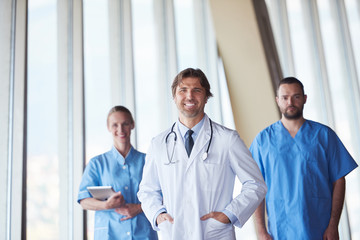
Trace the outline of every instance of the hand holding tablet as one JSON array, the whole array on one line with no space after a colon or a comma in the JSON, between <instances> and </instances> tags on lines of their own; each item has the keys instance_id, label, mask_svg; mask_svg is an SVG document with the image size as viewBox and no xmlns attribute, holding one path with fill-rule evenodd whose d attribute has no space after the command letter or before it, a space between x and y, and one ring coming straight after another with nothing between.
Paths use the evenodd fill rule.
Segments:
<instances>
[{"instance_id":1,"label":"hand holding tablet","mask_svg":"<svg viewBox=\"0 0 360 240\"><path fill-rule=\"evenodd\" d=\"M107 200L109 198L116 193L112 187L110 186L90 186L92 187L87 187L88 190L91 194L93 198L103 201Z\"/></svg>"}]
</instances>

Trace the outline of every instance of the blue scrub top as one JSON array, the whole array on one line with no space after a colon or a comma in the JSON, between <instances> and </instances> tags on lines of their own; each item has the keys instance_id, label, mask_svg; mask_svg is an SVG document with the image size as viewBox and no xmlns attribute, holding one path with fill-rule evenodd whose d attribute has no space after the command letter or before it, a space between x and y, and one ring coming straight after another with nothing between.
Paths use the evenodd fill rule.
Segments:
<instances>
[{"instance_id":1,"label":"blue scrub top","mask_svg":"<svg viewBox=\"0 0 360 240\"><path fill-rule=\"evenodd\" d=\"M332 199L333 183L350 172L358 166L333 130L326 126L310 120L306 120L293 139L290 134L280 121L273 124L259 133L252 143L250 150L262 173L268 188L266 199L269 231L274 239L322 239L323 234L328 225L330 218Z\"/></svg>"},{"instance_id":2,"label":"blue scrub top","mask_svg":"<svg viewBox=\"0 0 360 240\"><path fill-rule=\"evenodd\" d=\"M95 157L90 160L85 169L80 186L78 196L78 203L82 199L92 197L86 188L89 186L112 186L116 192L121 191L127 204L130 203L140 204L137 194L142 176L143 168L145 161L145 154L139 152L132 147L125 159L113 146L110 151ZM157 239L157 234L153 229L143 213L139 214L133 218L123 221L119 221L123 216L115 212L114 209L97 211L95 212L94 240L137 239L141 240L152 239Z\"/></svg>"}]
</instances>

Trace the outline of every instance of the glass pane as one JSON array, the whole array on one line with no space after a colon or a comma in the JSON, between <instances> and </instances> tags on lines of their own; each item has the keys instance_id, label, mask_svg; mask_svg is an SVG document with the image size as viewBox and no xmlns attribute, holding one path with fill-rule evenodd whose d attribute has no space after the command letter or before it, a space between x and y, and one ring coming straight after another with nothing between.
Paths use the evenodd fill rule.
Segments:
<instances>
[{"instance_id":1,"label":"glass pane","mask_svg":"<svg viewBox=\"0 0 360 240\"><path fill-rule=\"evenodd\" d=\"M198 49L196 47L196 20L194 16L194 12L195 12L193 0L174 0L175 24L176 34L178 69L180 71L186 68L200 66L197 58Z\"/></svg>"},{"instance_id":2,"label":"glass pane","mask_svg":"<svg viewBox=\"0 0 360 240\"><path fill-rule=\"evenodd\" d=\"M347 177L347 192L349 197L347 199L352 237L352 239L360 239L360 229L357 227L360 226L360 208L358 203L360 202L360 192L359 188L360 184L360 169L358 168ZM358 44L360 41L360 5L359 1L353 0L345 0L349 26L354 54L356 65L358 77L358 83L360 86L360 45ZM359 152L353 154L353 156L357 161L359 165L359 162L360 157ZM357 111L360 111L358 108Z\"/></svg>"},{"instance_id":3,"label":"glass pane","mask_svg":"<svg viewBox=\"0 0 360 240\"><path fill-rule=\"evenodd\" d=\"M57 129L58 123L57 108L58 104L57 85L57 60L56 56L57 42L57 21L56 0L39 1L29 0L28 5L28 92L27 106L28 108L27 137L27 239L59 239L59 173L58 150L58 136Z\"/></svg>"},{"instance_id":4,"label":"glass pane","mask_svg":"<svg viewBox=\"0 0 360 240\"><path fill-rule=\"evenodd\" d=\"M349 105L346 78L347 78L343 63L344 62L343 53L343 46L340 38L339 38L337 26L334 20L338 17L333 15L328 0L319 0L318 3L320 22L322 35L325 36L323 40L325 55L326 56L331 94L333 99L333 108L336 128L343 136L342 140L344 141L350 137L350 124L347 119L351 114L347 106Z\"/></svg>"},{"instance_id":5,"label":"glass pane","mask_svg":"<svg viewBox=\"0 0 360 240\"><path fill-rule=\"evenodd\" d=\"M109 51L108 1L89 1L84 1L84 64L85 86L85 105L86 139L86 155L87 163L89 159L110 149L112 144L110 135L108 133L106 122L107 114L111 107L111 97Z\"/></svg>"},{"instance_id":6,"label":"glass pane","mask_svg":"<svg viewBox=\"0 0 360 240\"><path fill-rule=\"evenodd\" d=\"M84 17L84 49L85 103L85 117L86 127L85 131L86 137L86 163L95 156L110 150L112 143L112 139L107 129L106 121L108 112L111 107L111 93L109 51L109 35L108 12L108 1L88 1L83 1ZM87 235L88 239L94 239L94 211L87 211ZM77 188L80 186L74 186Z\"/></svg>"},{"instance_id":7,"label":"glass pane","mask_svg":"<svg viewBox=\"0 0 360 240\"><path fill-rule=\"evenodd\" d=\"M345 4L347 13L348 21L350 32L352 42L352 46L354 53L354 57L355 57L359 86L360 84L360 44L358 44L360 41L360 30L359 32L360 26L360 2L356 0L345 0Z\"/></svg>"},{"instance_id":8,"label":"glass pane","mask_svg":"<svg viewBox=\"0 0 360 240\"><path fill-rule=\"evenodd\" d=\"M157 41L156 32L156 27L154 12L154 2L147 0L132 0L132 7L133 35L134 59L135 85L136 121L136 130L138 134L137 141L137 149L143 152L147 151L151 138L167 128L167 126L162 126L163 119L168 117L169 113L164 107L164 102L170 91L170 86L166 86L163 90L164 80L160 78L159 69L166 66L159 61L160 47L158 45L161 40ZM161 1L156 3L160 5ZM151 122L151 127L148 126Z\"/></svg>"},{"instance_id":9,"label":"glass pane","mask_svg":"<svg viewBox=\"0 0 360 240\"><path fill-rule=\"evenodd\" d=\"M291 50L287 46L288 38L288 34L286 34L288 30L287 28L288 24L287 19L287 14L283 14L283 4L286 5L286 1L281 1L265 0L271 24L271 26L277 49L279 58L281 65L283 74L286 76L294 75L293 71L292 60L288 58L290 58Z\"/></svg>"},{"instance_id":10,"label":"glass pane","mask_svg":"<svg viewBox=\"0 0 360 240\"><path fill-rule=\"evenodd\" d=\"M308 18L305 14L305 9L302 8L302 0L287 0L289 23L294 60L296 73L294 77L298 78L304 85L305 92L308 96L304 111L304 116L306 118L321 122L326 123L326 113L322 97L322 90L319 85L320 82L317 73L318 71L316 62L319 59L314 59L315 55L314 51L318 51L313 46L315 36L311 35L311 31L307 22Z\"/></svg>"},{"instance_id":11,"label":"glass pane","mask_svg":"<svg viewBox=\"0 0 360 240\"><path fill-rule=\"evenodd\" d=\"M354 119L354 112L351 95L351 88L348 70L345 64L346 60L344 56L345 48L348 46L344 46L342 41L338 23L335 21L340 19L335 13L334 8L337 10L337 6L331 6L336 2L327 0L319 0L318 2L321 24L321 28L323 36L327 36L324 41L325 52L328 66L330 87L333 101L333 108L335 119L335 128L338 135L354 158L358 147L359 146L355 146L356 140L354 136L355 126ZM358 203L360 199L360 192L358 188L360 183L359 178L359 169L355 169L347 178L347 191L346 191L350 223L351 230L353 239L359 238L360 234L358 217L360 213L360 207Z\"/></svg>"}]
</instances>

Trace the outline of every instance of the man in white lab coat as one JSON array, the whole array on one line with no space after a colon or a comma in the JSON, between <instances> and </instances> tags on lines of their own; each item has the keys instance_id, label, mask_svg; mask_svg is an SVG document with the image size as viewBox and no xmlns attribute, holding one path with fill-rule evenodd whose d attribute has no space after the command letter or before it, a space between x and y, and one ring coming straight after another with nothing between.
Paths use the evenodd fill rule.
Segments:
<instances>
[{"instance_id":1,"label":"man in white lab coat","mask_svg":"<svg viewBox=\"0 0 360 240\"><path fill-rule=\"evenodd\" d=\"M154 138L148 151L138 194L144 212L155 230L159 230L163 240L174 239L225 239L235 239L234 225L241 228L252 214L265 196L267 189L258 166L236 131L228 129L210 120L204 112L204 108L208 98L212 96L209 83L204 73L199 69L188 68L179 73L175 78L172 87L173 98L179 113L179 118L170 129ZM235 174L242 184L241 192L237 197L233 198Z\"/></svg>"}]
</instances>

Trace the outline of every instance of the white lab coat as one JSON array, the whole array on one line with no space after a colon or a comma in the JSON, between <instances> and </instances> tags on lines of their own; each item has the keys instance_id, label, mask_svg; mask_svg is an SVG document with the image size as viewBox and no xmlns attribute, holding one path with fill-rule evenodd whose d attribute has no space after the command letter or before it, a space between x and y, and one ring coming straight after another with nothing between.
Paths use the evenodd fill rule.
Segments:
<instances>
[{"instance_id":1,"label":"white lab coat","mask_svg":"<svg viewBox=\"0 0 360 240\"><path fill-rule=\"evenodd\" d=\"M193 147L190 157L188 157L178 128L175 124L174 130L178 136L174 149L173 164L169 164L169 160L166 150L170 157L174 144L174 134L170 134L167 145L164 140L171 130L165 131L153 139L147 154L138 196L142 204L142 209L155 230L159 230L163 240L192 239L225 239L235 239L235 233L233 225L242 227L258 206L265 196L267 189L260 171L256 163L252 158L250 153L236 131L228 129L213 122L213 136L207 159L202 161L203 155L207 148L211 133L209 118L205 114L205 120ZM201 221L199 217L214 211L221 212L225 209L235 215L237 220L231 224L224 224L214 219ZM164 222L156 226L156 218L163 208L174 218L174 223ZM235 174L243 185L241 192L237 197L233 198Z\"/></svg>"}]
</instances>

